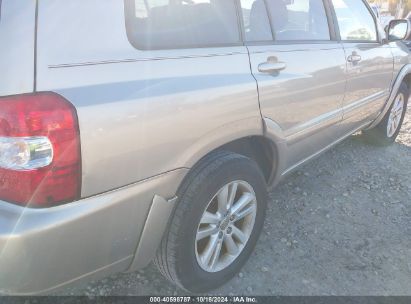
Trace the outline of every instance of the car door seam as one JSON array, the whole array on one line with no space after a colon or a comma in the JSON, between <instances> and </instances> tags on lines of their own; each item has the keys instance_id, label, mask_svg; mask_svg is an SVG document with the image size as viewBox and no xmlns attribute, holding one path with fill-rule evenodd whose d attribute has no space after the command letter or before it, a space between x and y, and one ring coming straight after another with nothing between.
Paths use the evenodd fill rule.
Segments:
<instances>
[{"instance_id":1,"label":"car door seam","mask_svg":"<svg viewBox=\"0 0 411 304\"><path fill-rule=\"evenodd\" d=\"M245 46L248 54L249 66L251 75L253 78L256 84L257 96L258 105L261 119L261 122L263 130L264 130L264 125L263 116L260 99L260 90L258 82L253 72L251 58L251 54L249 49L248 46Z\"/></svg>"}]
</instances>

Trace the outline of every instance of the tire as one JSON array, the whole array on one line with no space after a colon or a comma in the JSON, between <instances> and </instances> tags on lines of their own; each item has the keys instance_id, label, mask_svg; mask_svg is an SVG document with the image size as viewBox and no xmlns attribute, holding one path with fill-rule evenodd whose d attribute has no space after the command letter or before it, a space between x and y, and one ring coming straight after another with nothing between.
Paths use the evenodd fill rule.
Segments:
<instances>
[{"instance_id":1,"label":"tire","mask_svg":"<svg viewBox=\"0 0 411 304\"><path fill-rule=\"evenodd\" d=\"M258 166L253 160L238 154L222 151L211 154L202 160L184 180L178 192L178 201L172 217L155 259L155 263L163 275L169 280L181 288L194 293L201 293L220 287L237 274L246 262L254 249L262 229L265 217L268 196L266 182ZM213 228L212 224L200 224L200 220L204 218L205 211L215 207L220 210L219 200L215 196L218 192L223 194L224 186L229 184L228 189L233 190L235 182L242 183L237 186L237 197L233 202L238 202L237 198L249 195L248 189L254 190L255 199L241 211L247 209L255 210L246 217L232 225L232 233L230 237L229 227L217 224L218 237L214 234L197 242L196 239L204 228ZM207 258L201 258L200 251L204 249L204 256L208 256L206 248L214 248L210 245L214 239L224 240L221 250L221 259L211 259L207 265ZM249 230L249 239L242 244L234 233L235 226L242 221L242 225ZM238 256L230 255L226 243L226 238L232 238L238 244L237 248L243 247ZM221 229L226 229L221 237ZM232 210L238 205L233 203ZM230 264L225 264L235 257ZM251 217L255 221L250 221Z\"/></svg>"},{"instance_id":2,"label":"tire","mask_svg":"<svg viewBox=\"0 0 411 304\"><path fill-rule=\"evenodd\" d=\"M380 146L386 146L390 145L394 143L401 129L406 113L409 95L409 90L406 84L402 83L392 105L387 113L381 122L376 126L372 129L363 131L363 138L369 143ZM396 115L394 113L397 102L400 102L401 97L403 100L403 106L400 114L398 110ZM389 128L390 124L393 120L395 116L399 117L398 118L398 123L393 127Z\"/></svg>"}]
</instances>

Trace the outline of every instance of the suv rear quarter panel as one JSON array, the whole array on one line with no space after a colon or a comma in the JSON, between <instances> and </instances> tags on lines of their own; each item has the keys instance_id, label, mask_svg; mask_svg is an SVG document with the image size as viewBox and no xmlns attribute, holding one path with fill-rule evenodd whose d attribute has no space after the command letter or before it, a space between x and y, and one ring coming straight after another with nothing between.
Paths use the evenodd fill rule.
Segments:
<instances>
[{"instance_id":1,"label":"suv rear quarter panel","mask_svg":"<svg viewBox=\"0 0 411 304\"><path fill-rule=\"evenodd\" d=\"M41 0L39 4L38 39L38 72L37 87L39 91L54 91L65 97L77 107L80 127L83 163L83 196L89 196L127 185L174 169L191 167L202 157L219 146L241 137L262 134L262 125L258 102L256 83L250 72L249 60L246 48L242 46L215 48L147 51L136 50L128 41L125 24L124 2L117 0L73 0L69 1Z\"/></svg>"},{"instance_id":2,"label":"suv rear quarter panel","mask_svg":"<svg viewBox=\"0 0 411 304\"><path fill-rule=\"evenodd\" d=\"M1 7L0 14L0 96L4 96L16 94L28 93L34 91L34 76L35 30L36 1L16 0L2 0L0 3Z\"/></svg>"}]
</instances>

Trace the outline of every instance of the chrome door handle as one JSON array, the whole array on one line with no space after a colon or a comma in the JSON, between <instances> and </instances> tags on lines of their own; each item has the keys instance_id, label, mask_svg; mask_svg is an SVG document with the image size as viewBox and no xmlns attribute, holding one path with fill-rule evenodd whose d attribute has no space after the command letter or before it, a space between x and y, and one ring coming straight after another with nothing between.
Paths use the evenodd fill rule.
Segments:
<instances>
[{"instance_id":1,"label":"chrome door handle","mask_svg":"<svg viewBox=\"0 0 411 304\"><path fill-rule=\"evenodd\" d=\"M362 57L355 52L353 52L352 55L348 56L347 61L351 63L357 63L361 61L362 59Z\"/></svg>"},{"instance_id":2,"label":"chrome door handle","mask_svg":"<svg viewBox=\"0 0 411 304\"><path fill-rule=\"evenodd\" d=\"M283 70L287 67L286 63L278 61L277 57L271 56L273 57L269 57L266 62L259 64L258 69L259 72L264 73L271 73L278 72Z\"/></svg>"}]
</instances>

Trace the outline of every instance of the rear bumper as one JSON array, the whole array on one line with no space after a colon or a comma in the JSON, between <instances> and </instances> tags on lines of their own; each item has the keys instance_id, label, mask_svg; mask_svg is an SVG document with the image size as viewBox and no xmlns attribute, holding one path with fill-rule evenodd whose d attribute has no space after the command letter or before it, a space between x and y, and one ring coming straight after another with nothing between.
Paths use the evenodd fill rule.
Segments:
<instances>
[{"instance_id":1,"label":"rear bumper","mask_svg":"<svg viewBox=\"0 0 411 304\"><path fill-rule=\"evenodd\" d=\"M19 207L0 201L0 293L6 294L25 295L46 293L74 282L98 278L116 272L130 270L145 266L150 260L161 238L172 208L166 205L162 207L161 202L168 203L164 199L156 201L161 203L153 204L153 198L171 198L175 196L178 187L187 171L182 169L158 176L121 189L66 205L48 209L39 210ZM141 236L149 234L153 229L156 237L147 244ZM164 224L156 226L154 220ZM135 256L140 257L136 261Z\"/></svg>"}]
</instances>

